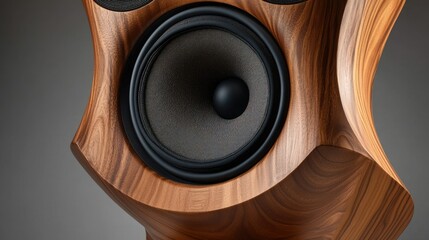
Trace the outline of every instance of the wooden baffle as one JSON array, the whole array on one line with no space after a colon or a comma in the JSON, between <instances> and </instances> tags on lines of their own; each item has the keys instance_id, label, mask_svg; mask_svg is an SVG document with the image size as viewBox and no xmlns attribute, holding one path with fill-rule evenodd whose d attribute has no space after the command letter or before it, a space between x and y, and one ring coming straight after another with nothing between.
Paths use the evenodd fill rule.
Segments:
<instances>
[{"instance_id":1,"label":"wooden baffle","mask_svg":"<svg viewBox=\"0 0 429 240\"><path fill-rule=\"evenodd\" d=\"M93 39L95 66L91 96L82 121L71 146L73 153L96 182L125 210L145 227L149 239L157 240L284 239L397 239L412 219L413 204L410 194L391 166L382 148L374 127L371 109L371 88L380 57L389 34L404 4L404 0L310 0L290 5L280 5L258 0L219 0L211 1L236 7L254 16L265 26L279 44L288 63L291 85L291 96L287 119L278 139L267 155L249 171L226 182L208 185L189 185L168 180L147 167L130 146L122 126L118 98L122 72L129 56L138 39L152 23L165 13L180 6L203 1L195 0L154 0L145 6L132 11L116 12L102 8L92 0L83 0L88 16Z\"/></svg>"}]
</instances>

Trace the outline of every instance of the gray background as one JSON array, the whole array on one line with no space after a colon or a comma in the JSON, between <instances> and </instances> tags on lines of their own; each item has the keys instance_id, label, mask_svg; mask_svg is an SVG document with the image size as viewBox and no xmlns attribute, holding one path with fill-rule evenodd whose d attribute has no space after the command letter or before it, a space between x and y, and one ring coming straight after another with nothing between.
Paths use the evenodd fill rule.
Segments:
<instances>
[{"instance_id":1,"label":"gray background","mask_svg":"<svg viewBox=\"0 0 429 240\"><path fill-rule=\"evenodd\" d=\"M92 49L89 28L81 1L50 1L46 0L30 1L12 1L2 1L0 9L0 240L28 239L43 240L108 239L144 239L144 229L135 221L121 210L93 181L73 157L69 150L69 144L78 126L89 96L92 77ZM415 202L415 216L401 239L429 239L429 228L427 224L429 213L429 193L427 185L429 181L427 154L429 131L428 93L429 81L427 72L429 68L429 1L409 1L395 27L385 50L376 78L373 95L376 126L383 145L393 165L411 192Z\"/></svg>"}]
</instances>

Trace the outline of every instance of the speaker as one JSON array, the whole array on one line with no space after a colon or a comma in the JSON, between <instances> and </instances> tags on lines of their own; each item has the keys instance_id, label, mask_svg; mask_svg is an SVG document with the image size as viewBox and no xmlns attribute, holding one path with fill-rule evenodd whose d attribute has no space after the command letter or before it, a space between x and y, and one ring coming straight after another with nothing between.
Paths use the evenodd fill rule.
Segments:
<instances>
[{"instance_id":1,"label":"speaker","mask_svg":"<svg viewBox=\"0 0 429 240\"><path fill-rule=\"evenodd\" d=\"M372 118L370 92L375 71L386 39L403 5L403 0L307 0L268 0L264 1L218 0L212 2L195 0L166 1L158 0L84 0L93 37L95 61L94 79L89 104L71 147L78 160L98 184L125 210L145 227L148 239L205 239L397 239L411 219L414 206L410 194L391 166L376 135Z\"/></svg>"},{"instance_id":2,"label":"speaker","mask_svg":"<svg viewBox=\"0 0 429 240\"><path fill-rule=\"evenodd\" d=\"M143 33L143 38L134 51L139 52L136 60L131 61L128 72L123 79L121 96L122 118L127 135L133 147L147 165L165 177L186 183L207 184L224 181L244 173L262 158L272 146L284 122L289 102L290 84L285 59L272 35L254 18L245 12L231 7L212 4L199 4L178 8L162 16Z\"/></svg>"}]
</instances>

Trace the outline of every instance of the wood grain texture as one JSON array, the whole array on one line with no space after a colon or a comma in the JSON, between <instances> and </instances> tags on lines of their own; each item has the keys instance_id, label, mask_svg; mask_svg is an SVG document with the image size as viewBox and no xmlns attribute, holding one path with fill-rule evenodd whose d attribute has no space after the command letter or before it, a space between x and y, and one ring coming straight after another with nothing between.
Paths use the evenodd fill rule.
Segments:
<instances>
[{"instance_id":1,"label":"wood grain texture","mask_svg":"<svg viewBox=\"0 0 429 240\"><path fill-rule=\"evenodd\" d=\"M101 8L91 0L84 0L93 36L95 64L94 77L90 100L81 124L72 143L72 150L83 166L113 199L142 224L153 239L381 239L396 239L405 228L412 216L413 204L410 195L390 165L377 138L371 114L371 87L379 58L388 35L403 5L403 0L310 0L301 4L280 6L257 0L216 0L244 10L259 19L277 40L288 62L291 79L291 101L287 120L278 140L266 157L245 174L223 183L204 186L193 186L174 182L160 176L145 166L129 145L121 125L118 104L118 93L122 70L135 43L148 26L164 13L179 6L200 1L196 0L183 0L179 1L155 0L143 8L128 12L114 12Z\"/></svg>"},{"instance_id":2,"label":"wood grain texture","mask_svg":"<svg viewBox=\"0 0 429 240\"><path fill-rule=\"evenodd\" d=\"M339 44L338 61L338 70L340 92L345 113L354 133L365 150L364 154L368 154L372 158L387 172L397 181L401 182L391 166L382 148L375 129L372 114L371 95L373 82L380 57L389 34L406 0L390 0L384 1L370 0L366 1L356 0L351 0L345 12Z\"/></svg>"}]
</instances>

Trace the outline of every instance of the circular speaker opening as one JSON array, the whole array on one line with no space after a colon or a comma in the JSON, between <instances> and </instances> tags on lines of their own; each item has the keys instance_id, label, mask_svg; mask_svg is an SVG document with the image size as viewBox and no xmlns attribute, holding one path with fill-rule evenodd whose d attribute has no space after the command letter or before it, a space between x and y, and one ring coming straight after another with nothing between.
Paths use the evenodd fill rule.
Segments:
<instances>
[{"instance_id":1,"label":"circular speaker opening","mask_svg":"<svg viewBox=\"0 0 429 240\"><path fill-rule=\"evenodd\" d=\"M132 146L142 160L150 167L162 175L176 181L195 184L209 184L225 181L242 174L264 157L275 141L284 123L289 102L289 77L286 64L280 49L270 34L258 21L248 14L230 6L216 4L192 5L174 10L162 17L147 30L135 50L136 57L131 57L128 71L124 75L124 79L121 89L121 111L125 130Z\"/></svg>"}]
</instances>

